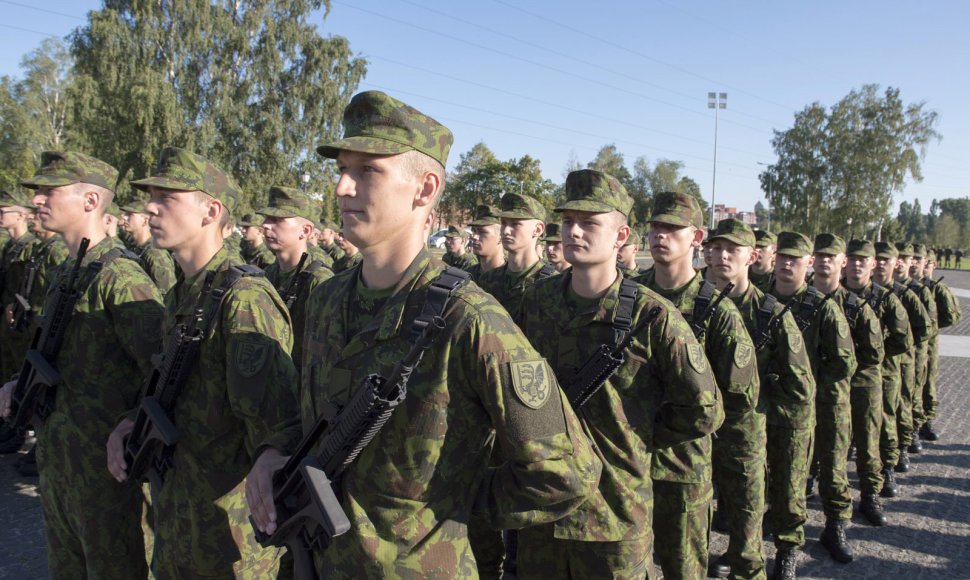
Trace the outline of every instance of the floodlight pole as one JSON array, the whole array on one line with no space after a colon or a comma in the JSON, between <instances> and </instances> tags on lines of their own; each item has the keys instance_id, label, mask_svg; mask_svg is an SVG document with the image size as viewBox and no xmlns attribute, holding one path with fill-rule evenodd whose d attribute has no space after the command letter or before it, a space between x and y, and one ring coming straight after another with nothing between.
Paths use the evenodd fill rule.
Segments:
<instances>
[{"instance_id":1,"label":"floodlight pole","mask_svg":"<svg viewBox=\"0 0 970 580\"><path fill-rule=\"evenodd\" d=\"M769 185L767 201L768 203L768 220L766 230L771 232L771 198L773 177L770 171L770 164L763 162L755 162L759 165L765 166L769 168L767 175L768 175Z\"/></svg>"},{"instance_id":2,"label":"floodlight pole","mask_svg":"<svg viewBox=\"0 0 970 580\"><path fill-rule=\"evenodd\" d=\"M715 203L716 177L717 144L718 124L718 115L719 109L725 109L726 105L727 93L720 93L708 92L708 108L715 110L714 157L712 187L710 224L709 228L711 232L715 227Z\"/></svg>"}]
</instances>

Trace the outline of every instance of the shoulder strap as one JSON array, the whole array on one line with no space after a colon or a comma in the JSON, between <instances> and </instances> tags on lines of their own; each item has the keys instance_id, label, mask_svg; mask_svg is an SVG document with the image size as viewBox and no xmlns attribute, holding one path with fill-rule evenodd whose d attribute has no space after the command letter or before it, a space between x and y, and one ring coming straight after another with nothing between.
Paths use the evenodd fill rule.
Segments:
<instances>
[{"instance_id":1,"label":"shoulder strap","mask_svg":"<svg viewBox=\"0 0 970 580\"><path fill-rule=\"evenodd\" d=\"M848 291L848 296L846 302L845 312L847 320L853 328L856 326L858 316L862 308L866 301L861 301L858 295L851 291Z\"/></svg>"},{"instance_id":2,"label":"shoulder strap","mask_svg":"<svg viewBox=\"0 0 970 580\"><path fill-rule=\"evenodd\" d=\"M907 284L908 289L912 290L914 293L918 294L924 286L914 278L910 280L908 286Z\"/></svg>"},{"instance_id":3,"label":"shoulder strap","mask_svg":"<svg viewBox=\"0 0 970 580\"><path fill-rule=\"evenodd\" d=\"M553 265L549 264L545 264L540 270L537 275L537 279L543 279L551 276L556 273L556 269Z\"/></svg>"},{"instance_id":4,"label":"shoulder strap","mask_svg":"<svg viewBox=\"0 0 970 580\"><path fill-rule=\"evenodd\" d=\"M819 308L821 304L827 297L820 293L812 286L808 286L806 294L802 299L799 306L799 312L795 317L799 327L803 331L809 327L814 321Z\"/></svg>"},{"instance_id":5,"label":"shoulder strap","mask_svg":"<svg viewBox=\"0 0 970 580\"><path fill-rule=\"evenodd\" d=\"M905 292L909 288L902 284L897 281L893 281L893 292L897 297L901 297Z\"/></svg>"},{"instance_id":6,"label":"shoulder strap","mask_svg":"<svg viewBox=\"0 0 970 580\"><path fill-rule=\"evenodd\" d=\"M202 326L203 336L207 333L209 327L212 322L221 308L223 300L230 289L243 278L253 277L260 278L265 277L264 271L258 267L246 264L233 265L227 272L220 285L211 291L209 300L210 306L207 312Z\"/></svg>"},{"instance_id":7,"label":"shoulder strap","mask_svg":"<svg viewBox=\"0 0 970 580\"><path fill-rule=\"evenodd\" d=\"M470 280L469 273L455 267L449 267L438 275L429 286L427 296L420 313L412 323L410 342L415 342L424 330L434 319L442 316L452 295Z\"/></svg>"},{"instance_id":8,"label":"shoulder strap","mask_svg":"<svg viewBox=\"0 0 970 580\"><path fill-rule=\"evenodd\" d=\"M623 278L620 284L617 311L612 324L614 331L615 341L618 345L624 340L632 328L632 318L636 300L638 293L638 284L629 278Z\"/></svg>"},{"instance_id":9,"label":"shoulder strap","mask_svg":"<svg viewBox=\"0 0 970 580\"><path fill-rule=\"evenodd\" d=\"M759 332L766 332L773 317L775 305L777 304L777 297L771 294L766 294L765 299L757 313L757 324Z\"/></svg>"},{"instance_id":10,"label":"shoulder strap","mask_svg":"<svg viewBox=\"0 0 970 580\"><path fill-rule=\"evenodd\" d=\"M692 313L692 319L694 323L703 324L705 316L705 313L713 298L714 292L716 289L716 285L706 280L701 287L694 301L694 305Z\"/></svg>"}]
</instances>

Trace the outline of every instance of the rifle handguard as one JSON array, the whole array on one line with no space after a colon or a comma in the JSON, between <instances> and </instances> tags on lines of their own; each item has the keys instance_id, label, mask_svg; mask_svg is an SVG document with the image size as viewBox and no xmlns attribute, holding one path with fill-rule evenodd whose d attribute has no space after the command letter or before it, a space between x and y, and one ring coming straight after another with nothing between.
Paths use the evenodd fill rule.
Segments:
<instances>
[{"instance_id":1,"label":"rifle handguard","mask_svg":"<svg viewBox=\"0 0 970 580\"><path fill-rule=\"evenodd\" d=\"M37 427L45 420L53 410L53 392L60 383L60 376L58 372L37 349L29 349L26 354L23 366L12 395L11 407L13 418L12 426L17 429L25 429L30 425Z\"/></svg>"},{"instance_id":2,"label":"rifle handguard","mask_svg":"<svg viewBox=\"0 0 970 580\"><path fill-rule=\"evenodd\" d=\"M144 396L141 402L135 424L125 443L124 454L128 478L134 481L148 481L152 472L157 473L159 478L167 469L170 455L167 451L179 441L179 432L157 400L151 396Z\"/></svg>"}]
</instances>

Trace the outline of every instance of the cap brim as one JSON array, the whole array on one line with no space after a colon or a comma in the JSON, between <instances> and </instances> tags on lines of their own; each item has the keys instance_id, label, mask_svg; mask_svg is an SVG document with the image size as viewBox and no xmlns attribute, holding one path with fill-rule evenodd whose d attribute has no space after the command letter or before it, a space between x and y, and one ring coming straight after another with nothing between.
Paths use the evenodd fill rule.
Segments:
<instances>
[{"instance_id":1,"label":"cap brim","mask_svg":"<svg viewBox=\"0 0 970 580\"><path fill-rule=\"evenodd\" d=\"M899 256L896 254L894 254L886 252L877 252L874 257L880 258L884 258L888 259L892 258L896 258Z\"/></svg>"},{"instance_id":2,"label":"cap brim","mask_svg":"<svg viewBox=\"0 0 970 580\"><path fill-rule=\"evenodd\" d=\"M729 241L740 246L752 247L752 248L756 247L750 243L745 241L738 236L731 234L722 234L711 237L707 240L707 244L708 243L721 239Z\"/></svg>"},{"instance_id":3,"label":"cap brim","mask_svg":"<svg viewBox=\"0 0 970 580\"><path fill-rule=\"evenodd\" d=\"M813 250L813 254L818 254L834 256L843 253L842 251L838 251L828 248L817 250Z\"/></svg>"},{"instance_id":4,"label":"cap brim","mask_svg":"<svg viewBox=\"0 0 970 580\"><path fill-rule=\"evenodd\" d=\"M782 250L777 250L775 254L779 255L792 257L799 258L804 257L809 255L809 252L793 249L786 249Z\"/></svg>"},{"instance_id":5,"label":"cap brim","mask_svg":"<svg viewBox=\"0 0 970 580\"><path fill-rule=\"evenodd\" d=\"M258 210L254 213L261 215L280 218L299 217L303 217L296 213L296 212L279 208L267 207Z\"/></svg>"},{"instance_id":6,"label":"cap brim","mask_svg":"<svg viewBox=\"0 0 970 580\"><path fill-rule=\"evenodd\" d=\"M523 211L503 211L499 213L499 218L514 219L535 219L537 220L540 219L536 217Z\"/></svg>"},{"instance_id":7,"label":"cap brim","mask_svg":"<svg viewBox=\"0 0 970 580\"><path fill-rule=\"evenodd\" d=\"M478 226L499 225L501 221L497 218L484 218L486 219L474 220L468 223L471 226Z\"/></svg>"},{"instance_id":8,"label":"cap brim","mask_svg":"<svg viewBox=\"0 0 970 580\"><path fill-rule=\"evenodd\" d=\"M120 208L122 212L129 213L146 213L146 207L142 206L125 205Z\"/></svg>"},{"instance_id":9,"label":"cap brim","mask_svg":"<svg viewBox=\"0 0 970 580\"><path fill-rule=\"evenodd\" d=\"M316 152L326 158L336 159L341 151L350 151L381 155L394 155L404 153L415 149L411 146L376 137L348 137L332 143L317 147Z\"/></svg>"},{"instance_id":10,"label":"cap brim","mask_svg":"<svg viewBox=\"0 0 970 580\"><path fill-rule=\"evenodd\" d=\"M671 214L660 214L649 217L648 223L661 223L685 227L694 225L691 221L685 218Z\"/></svg>"},{"instance_id":11,"label":"cap brim","mask_svg":"<svg viewBox=\"0 0 970 580\"><path fill-rule=\"evenodd\" d=\"M57 187L79 183L79 180L73 180L68 178L55 176L45 176L36 176L32 178L20 181L20 185L32 189L36 189L40 187Z\"/></svg>"},{"instance_id":12,"label":"cap brim","mask_svg":"<svg viewBox=\"0 0 970 580\"><path fill-rule=\"evenodd\" d=\"M871 252L850 252L852 253L847 252L847 257L849 256L866 257L874 257L874 254Z\"/></svg>"},{"instance_id":13,"label":"cap brim","mask_svg":"<svg viewBox=\"0 0 970 580\"><path fill-rule=\"evenodd\" d=\"M606 213L614 211L620 211L606 203L593 200L572 200L565 203L553 210L558 213L567 210L588 212L595 213Z\"/></svg>"},{"instance_id":14,"label":"cap brim","mask_svg":"<svg viewBox=\"0 0 970 580\"><path fill-rule=\"evenodd\" d=\"M197 187L182 181L160 176L154 176L135 181L130 182L131 186L142 191L146 191L150 187L155 187L179 191L200 191Z\"/></svg>"}]
</instances>

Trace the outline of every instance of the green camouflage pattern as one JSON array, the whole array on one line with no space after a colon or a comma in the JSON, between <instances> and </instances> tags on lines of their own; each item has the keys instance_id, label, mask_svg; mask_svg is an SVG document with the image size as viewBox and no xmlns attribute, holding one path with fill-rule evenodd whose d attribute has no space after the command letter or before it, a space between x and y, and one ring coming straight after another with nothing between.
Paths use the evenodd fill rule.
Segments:
<instances>
[{"instance_id":1,"label":"green camouflage pattern","mask_svg":"<svg viewBox=\"0 0 970 580\"><path fill-rule=\"evenodd\" d=\"M469 239L469 233L463 228L458 227L451 224L448 228L448 232L443 236L446 238L458 238Z\"/></svg>"},{"instance_id":2,"label":"green camouflage pattern","mask_svg":"<svg viewBox=\"0 0 970 580\"><path fill-rule=\"evenodd\" d=\"M934 347L934 340L939 336L938 317L938 312L935 298L932 289L918 281L914 281L918 287L917 294L926 311L930 323L929 336L925 344L917 346L916 355L914 362L916 369L916 382L912 398L913 416L913 428L918 431L926 420L926 415L924 409L923 394L927 387L929 375L931 355L930 349Z\"/></svg>"},{"instance_id":3,"label":"green camouflage pattern","mask_svg":"<svg viewBox=\"0 0 970 580\"><path fill-rule=\"evenodd\" d=\"M852 500L849 491L846 467L851 428L850 387L851 378L857 367L853 344L848 324L842 311L835 302L820 295L815 300L821 302L811 323L803 332L804 345L809 356L816 381L816 389L814 454L819 466L819 490L826 519L848 520L852 513ZM808 285L803 283L793 296L784 296L773 288L773 294L783 303L794 300L793 315L798 316ZM782 242L783 234L779 238L779 253Z\"/></svg>"},{"instance_id":4,"label":"green camouflage pattern","mask_svg":"<svg viewBox=\"0 0 970 580\"><path fill-rule=\"evenodd\" d=\"M828 233L821 233L814 238L813 253L831 255L846 254L846 244L844 240L836 234Z\"/></svg>"},{"instance_id":5,"label":"green camouflage pattern","mask_svg":"<svg viewBox=\"0 0 970 580\"><path fill-rule=\"evenodd\" d=\"M256 212L261 215L282 218L299 217L315 223L318 211L316 202L306 194L297 189L275 186L270 188L268 205Z\"/></svg>"},{"instance_id":6,"label":"green camouflage pattern","mask_svg":"<svg viewBox=\"0 0 970 580\"><path fill-rule=\"evenodd\" d=\"M29 301L36 314L41 312L44 307L48 292L52 290L51 286L52 278L62 263L69 259L69 250L60 236L56 235L46 242L42 242L34 256L36 266L35 279Z\"/></svg>"},{"instance_id":7,"label":"green camouflage pattern","mask_svg":"<svg viewBox=\"0 0 970 580\"><path fill-rule=\"evenodd\" d=\"M242 216L242 218L237 221L237 225L241 227L259 227L263 224L263 219L257 214L251 213L247 213Z\"/></svg>"},{"instance_id":8,"label":"green camouflage pattern","mask_svg":"<svg viewBox=\"0 0 970 580\"><path fill-rule=\"evenodd\" d=\"M313 261L319 261L333 272L334 264L334 259L325 250L318 246L308 245L307 250L309 256L308 260ZM294 336L298 336L295 333Z\"/></svg>"},{"instance_id":9,"label":"green camouflage pattern","mask_svg":"<svg viewBox=\"0 0 970 580\"><path fill-rule=\"evenodd\" d=\"M898 252L898 257L904 257L913 256L913 244L910 242L896 242L895 246Z\"/></svg>"},{"instance_id":10,"label":"green camouflage pattern","mask_svg":"<svg viewBox=\"0 0 970 580\"><path fill-rule=\"evenodd\" d=\"M808 237L803 234L796 232L790 232L786 231L779 234L777 240L777 246L776 253L780 255L785 255L795 257L802 257L811 254L813 250L813 243Z\"/></svg>"},{"instance_id":11,"label":"green camouflage pattern","mask_svg":"<svg viewBox=\"0 0 970 580\"><path fill-rule=\"evenodd\" d=\"M757 248L761 248L776 245L777 241L777 235L767 230L758 230L754 232L756 241L755 246Z\"/></svg>"},{"instance_id":12,"label":"green camouflage pattern","mask_svg":"<svg viewBox=\"0 0 970 580\"><path fill-rule=\"evenodd\" d=\"M709 235L708 242L718 239L724 239L736 244L754 248L757 242L755 234L749 225L740 220L732 218L727 218L718 222L716 230Z\"/></svg>"},{"instance_id":13,"label":"green camouflage pattern","mask_svg":"<svg viewBox=\"0 0 970 580\"><path fill-rule=\"evenodd\" d=\"M172 255L169 251L154 247L150 239L136 248L132 251L139 256L139 261L142 267L149 275L158 287L162 295L166 295L176 282L178 269Z\"/></svg>"},{"instance_id":14,"label":"green camouflage pattern","mask_svg":"<svg viewBox=\"0 0 970 580\"><path fill-rule=\"evenodd\" d=\"M130 182L132 186L146 192L149 186L182 191L201 191L220 201L231 216L244 196L236 181L210 161L200 155L175 147L166 147L161 151L156 169L150 177Z\"/></svg>"},{"instance_id":15,"label":"green camouflage pattern","mask_svg":"<svg viewBox=\"0 0 970 580\"><path fill-rule=\"evenodd\" d=\"M20 291L26 269L29 263L35 259L43 244L36 236L28 231L16 239L9 237L0 254L0 275L3 285L0 289L0 309L16 302L16 294ZM0 326L0 370L4 377L10 377L20 370L24 357L29 347L32 334L28 330L14 330L5 321Z\"/></svg>"},{"instance_id":16,"label":"green camouflage pattern","mask_svg":"<svg viewBox=\"0 0 970 580\"><path fill-rule=\"evenodd\" d=\"M0 208L5 207L11 207L16 206L26 208L35 208L28 198L18 192L10 190L3 190L0 194Z\"/></svg>"},{"instance_id":17,"label":"green camouflage pattern","mask_svg":"<svg viewBox=\"0 0 970 580\"><path fill-rule=\"evenodd\" d=\"M352 269L360 263L363 258L359 251L351 256L345 253L342 258L334 260L333 267L334 273L338 273Z\"/></svg>"},{"instance_id":18,"label":"green camouflage pattern","mask_svg":"<svg viewBox=\"0 0 970 580\"><path fill-rule=\"evenodd\" d=\"M442 261L450 266L454 266L463 270L467 270L474 265L478 264L478 258L472 253L467 251L458 257L450 252L445 252L442 257Z\"/></svg>"},{"instance_id":19,"label":"green camouflage pattern","mask_svg":"<svg viewBox=\"0 0 970 580\"><path fill-rule=\"evenodd\" d=\"M913 243L913 256L916 257L922 258L926 257L926 246L921 243Z\"/></svg>"},{"instance_id":20,"label":"green camouflage pattern","mask_svg":"<svg viewBox=\"0 0 970 580\"><path fill-rule=\"evenodd\" d=\"M159 578L229 576L237 566L248 568L274 556L276 551L261 548L256 542L247 518L238 518L215 504L245 506L239 486L263 444L286 450L296 442L286 429L297 426L296 371L289 354L293 343L288 312L271 284L263 278L245 277L225 294L220 312L211 325L203 341L197 366L175 404L171 415L182 437L173 450L173 466L166 474L162 488L152 490L155 501L155 567ZM213 288L218 288L234 261L224 246L197 275L179 281L165 298L166 336L178 323L188 323L197 302L206 273L214 270Z\"/></svg>"},{"instance_id":21,"label":"green camouflage pattern","mask_svg":"<svg viewBox=\"0 0 970 580\"><path fill-rule=\"evenodd\" d=\"M565 184L565 201L554 210L558 212L572 210L599 213L618 211L624 215L629 216L634 204L633 199L619 180L612 176L603 172L590 169L583 169L570 172L567 176Z\"/></svg>"},{"instance_id":22,"label":"green camouflage pattern","mask_svg":"<svg viewBox=\"0 0 970 580\"><path fill-rule=\"evenodd\" d=\"M749 267L748 272L749 282L765 293L774 283L774 273L772 269L765 273L759 273L754 271Z\"/></svg>"},{"instance_id":23,"label":"green camouflage pattern","mask_svg":"<svg viewBox=\"0 0 970 580\"><path fill-rule=\"evenodd\" d=\"M545 222L546 218L546 210L538 200L529 196L522 195L511 193L507 193L501 196L499 218L524 219L534 219Z\"/></svg>"},{"instance_id":24,"label":"green camouflage pattern","mask_svg":"<svg viewBox=\"0 0 970 580\"><path fill-rule=\"evenodd\" d=\"M899 291L897 295L906 312L914 345L906 355L900 358L900 403L897 414L897 432L900 448L911 445L915 431L914 420L914 400L917 387L917 360L922 352L926 352L927 344L933 333L933 322L918 294L905 286L909 280L895 282Z\"/></svg>"},{"instance_id":25,"label":"green camouflage pattern","mask_svg":"<svg viewBox=\"0 0 970 580\"><path fill-rule=\"evenodd\" d=\"M517 323L520 319L523 301L526 291L535 284L545 263L539 260L535 264L524 270L517 272L510 270L508 262L498 267L482 273L475 279L481 288L493 296L508 312Z\"/></svg>"},{"instance_id":26,"label":"green camouflage pattern","mask_svg":"<svg viewBox=\"0 0 970 580\"><path fill-rule=\"evenodd\" d=\"M709 446L709 436L723 422L724 412L711 370L692 331L674 305L646 287L639 286L631 324L637 329L638 320L656 306L662 313L639 333L625 354L626 361L583 408L579 416L605 467L597 493L573 514L550 525L556 540L575 540L600 543L597 553L609 553L613 542L639 539L651 546L650 512L657 507L650 490L656 485L651 476L653 460L651 452L698 440ZM603 344L615 343L613 323L617 312L622 276L617 278L602 298L583 301L571 290L572 271L538 281L525 295L521 328L551 364L561 381L565 381ZM524 563L535 551L550 550L551 546L529 546L520 538L519 560ZM609 572L604 570L597 577Z\"/></svg>"},{"instance_id":27,"label":"green camouflage pattern","mask_svg":"<svg viewBox=\"0 0 970 580\"><path fill-rule=\"evenodd\" d=\"M341 258L345 257L345 252L336 243L332 243L329 245L325 245L321 244L319 247L331 257L331 263L334 263Z\"/></svg>"},{"instance_id":28,"label":"green camouflage pattern","mask_svg":"<svg viewBox=\"0 0 970 580\"><path fill-rule=\"evenodd\" d=\"M433 119L410 106L379 91L367 91L356 94L345 109L343 118L344 132L342 140L317 147L317 152L323 157L335 159L341 150L353 151L381 155L395 155L414 150L424 153L444 166L454 139L451 131Z\"/></svg>"},{"instance_id":29,"label":"green camouflage pattern","mask_svg":"<svg viewBox=\"0 0 970 580\"><path fill-rule=\"evenodd\" d=\"M543 235L543 240L545 243L558 242L562 242L561 229L561 225L558 223L546 223Z\"/></svg>"},{"instance_id":30,"label":"green camouflage pattern","mask_svg":"<svg viewBox=\"0 0 970 580\"><path fill-rule=\"evenodd\" d=\"M704 216L697 199L688 194L676 192L663 192L655 195L652 213L648 222L664 223L679 226L692 226L702 230L704 226Z\"/></svg>"},{"instance_id":31,"label":"green camouflage pattern","mask_svg":"<svg viewBox=\"0 0 970 580\"><path fill-rule=\"evenodd\" d=\"M520 555L529 550L526 558L520 556L515 577L525 580L540 579L578 578L593 580L652 580L656 578L652 560L652 547L643 539L611 542L595 542L554 538L554 527L547 525L523 529L519 534ZM644 528L649 529L652 515L648 512ZM532 550L532 546L540 547Z\"/></svg>"},{"instance_id":32,"label":"green camouflage pattern","mask_svg":"<svg viewBox=\"0 0 970 580\"><path fill-rule=\"evenodd\" d=\"M874 246L875 256L877 258L896 258L899 256L899 252L891 242L875 242Z\"/></svg>"},{"instance_id":33,"label":"green camouflage pattern","mask_svg":"<svg viewBox=\"0 0 970 580\"><path fill-rule=\"evenodd\" d=\"M258 267L265 270L272 264L276 262L276 256L261 240L259 245L254 246L252 242L243 239L240 243L239 253L241 258L247 263Z\"/></svg>"},{"instance_id":34,"label":"green camouflage pattern","mask_svg":"<svg viewBox=\"0 0 970 580\"><path fill-rule=\"evenodd\" d=\"M854 239L849 241L845 252L847 256L854 256L871 257L875 258L875 245L869 240Z\"/></svg>"},{"instance_id":35,"label":"green camouflage pattern","mask_svg":"<svg viewBox=\"0 0 970 580\"><path fill-rule=\"evenodd\" d=\"M500 224L501 220L499 216L500 210L494 206L488 205L478 205L475 212L475 219L468 223L471 226L483 226Z\"/></svg>"},{"instance_id":36,"label":"green camouflage pattern","mask_svg":"<svg viewBox=\"0 0 970 580\"><path fill-rule=\"evenodd\" d=\"M76 183L88 183L114 191L118 178L118 171L112 166L98 159L81 153L65 151L44 151L41 156L41 165L33 177L20 182L22 186L32 189L44 186L53 187L68 185Z\"/></svg>"},{"instance_id":37,"label":"green camouflage pattern","mask_svg":"<svg viewBox=\"0 0 970 580\"><path fill-rule=\"evenodd\" d=\"M322 283L332 277L334 273L324 262L308 256L304 266L303 270L310 272L308 280L301 287L289 311L292 322L294 341L291 353L291 357L296 368L300 368L302 361L302 338L304 334L306 320L304 312L307 299L312 291ZM285 272L281 270L280 264L277 260L266 268L265 275L281 296L289 288L296 273L295 267Z\"/></svg>"},{"instance_id":38,"label":"green camouflage pattern","mask_svg":"<svg viewBox=\"0 0 970 580\"><path fill-rule=\"evenodd\" d=\"M118 484L108 471L105 443L121 416L137 404L142 382L132 377L146 376L150 369L150 356L161 349L162 303L156 287L135 261L122 257L109 262L92 280L75 305L74 316L66 330L63 345L55 364L62 379L56 393L56 408L37 432L37 460L46 533L49 570L63 578L144 578L148 574L140 524L143 498L140 484ZM101 259L118 244L106 237L87 251L82 266ZM50 289L64 283L75 259L68 259L50 276Z\"/></svg>"},{"instance_id":39,"label":"green camouflage pattern","mask_svg":"<svg viewBox=\"0 0 970 580\"><path fill-rule=\"evenodd\" d=\"M317 560L320 574L328 578L366 578L399 577L443 578L476 577L476 565L467 541L466 526L474 510L494 529L515 529L552 522L576 510L596 488L602 466L582 431L583 427L561 395L552 371L497 302L471 282L454 293L443 315L446 325L409 378L407 397L343 476L337 494L352 524L349 532L336 538ZM308 299L305 318L319 322L307 327L301 379L301 414L306 431L321 413L344 405L370 372L386 376L410 348L411 324L424 305L430 284L446 267L423 248L364 327L352 328L351 311L360 303L358 269L340 273L320 286ZM487 467L488 442L493 436L502 464Z\"/></svg>"}]
</instances>

